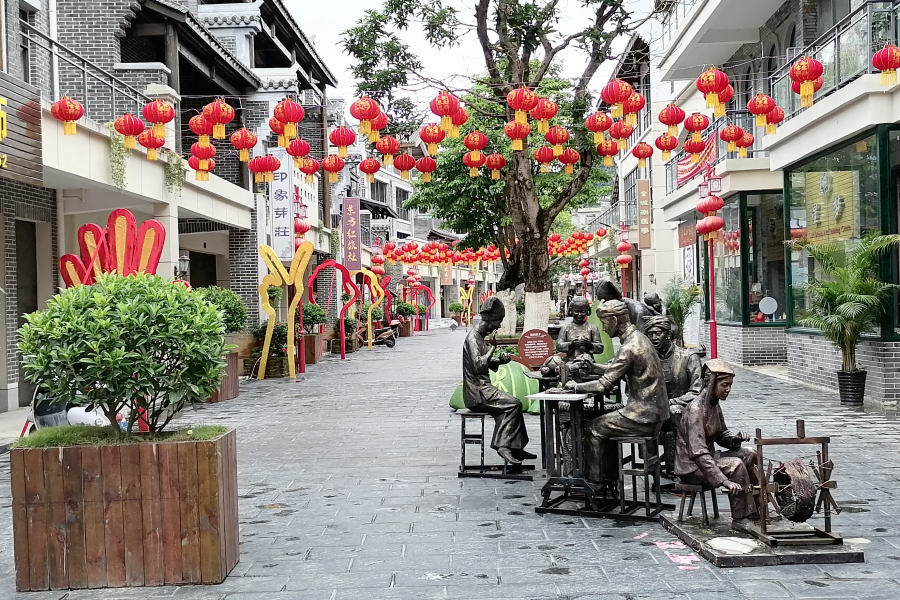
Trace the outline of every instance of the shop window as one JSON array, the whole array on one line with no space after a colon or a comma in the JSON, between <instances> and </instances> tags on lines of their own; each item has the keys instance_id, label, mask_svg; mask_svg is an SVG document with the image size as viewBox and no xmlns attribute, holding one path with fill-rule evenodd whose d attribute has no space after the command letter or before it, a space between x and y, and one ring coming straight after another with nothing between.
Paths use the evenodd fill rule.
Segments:
<instances>
[{"instance_id":1,"label":"shop window","mask_svg":"<svg viewBox=\"0 0 900 600\"><path fill-rule=\"evenodd\" d=\"M746 195L747 215L747 246L749 295L749 323L774 322L783 322L786 317L784 221L784 206L783 195L779 193L764 193Z\"/></svg>"},{"instance_id":2,"label":"shop window","mask_svg":"<svg viewBox=\"0 0 900 600\"><path fill-rule=\"evenodd\" d=\"M739 196L733 196L727 200L720 214L726 224L714 240L715 276L715 290L716 300L715 307L716 321L724 323L742 323L743 310L741 276L741 226Z\"/></svg>"}]
</instances>

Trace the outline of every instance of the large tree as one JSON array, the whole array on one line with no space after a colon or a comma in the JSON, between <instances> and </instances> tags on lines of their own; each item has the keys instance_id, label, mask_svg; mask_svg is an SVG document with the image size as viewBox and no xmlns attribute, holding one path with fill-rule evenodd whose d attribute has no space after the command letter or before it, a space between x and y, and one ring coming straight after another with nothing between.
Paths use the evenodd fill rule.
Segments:
<instances>
[{"instance_id":1,"label":"large tree","mask_svg":"<svg viewBox=\"0 0 900 600\"><path fill-rule=\"evenodd\" d=\"M593 142L582 124L594 103L588 88L601 65L611 57L615 39L632 32L639 24L626 6L628 0L578 0L578 4L592 16L573 32L558 31L563 9L559 0L476 0L470 22L445 0L386 0L380 10L368 10L356 26L344 33L344 49L355 59L354 71L359 89L379 99L394 120L414 114L405 92L443 87L459 94L476 95L497 104L500 111L475 111L510 122L515 115L506 103L507 94L522 85L538 90L564 55L573 55L569 61L583 60L584 68L569 86L571 101L559 118L573 124L571 144L581 153L581 160L574 174L566 177L550 201L541 202L540 186L536 180L531 149L504 152L509 158L504 177L504 204L518 243L514 246L525 282L526 300L525 328L546 327L550 306L550 261L546 251L546 238L556 217L577 197L595 171ZM463 87L426 77L419 59L397 33L415 26L432 46L447 47L464 42L472 31L483 55L487 76Z\"/></svg>"}]
</instances>

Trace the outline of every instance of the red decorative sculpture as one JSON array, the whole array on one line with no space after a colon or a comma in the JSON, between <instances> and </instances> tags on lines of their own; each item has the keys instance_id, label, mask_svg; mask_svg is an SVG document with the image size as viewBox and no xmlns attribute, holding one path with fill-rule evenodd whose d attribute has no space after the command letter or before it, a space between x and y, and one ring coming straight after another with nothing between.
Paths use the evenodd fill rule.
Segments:
<instances>
[{"instance_id":1,"label":"red decorative sculpture","mask_svg":"<svg viewBox=\"0 0 900 600\"><path fill-rule=\"evenodd\" d=\"M352 305L356 303L360 293L359 289L351 279L349 270L343 265L331 259L329 259L318 265L308 278L307 289L314 290L314 283L321 270L327 267L331 267L341 272L342 275L344 292L352 296L343 306L340 311L339 318L341 359L346 359L345 344L345 328L344 317L346 312ZM314 299L311 298L311 302L316 303Z\"/></svg>"}]
</instances>

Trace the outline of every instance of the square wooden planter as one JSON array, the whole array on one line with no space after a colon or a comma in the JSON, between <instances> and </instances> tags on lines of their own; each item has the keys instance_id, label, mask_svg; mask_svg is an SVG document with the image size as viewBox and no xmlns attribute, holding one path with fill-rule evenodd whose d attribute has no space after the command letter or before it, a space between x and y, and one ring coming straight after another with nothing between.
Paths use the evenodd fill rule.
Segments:
<instances>
[{"instance_id":1,"label":"square wooden planter","mask_svg":"<svg viewBox=\"0 0 900 600\"><path fill-rule=\"evenodd\" d=\"M410 318L401 323L400 333L400 337L411 337L413 334L413 322Z\"/></svg>"},{"instance_id":2,"label":"square wooden planter","mask_svg":"<svg viewBox=\"0 0 900 600\"><path fill-rule=\"evenodd\" d=\"M226 358L226 372L219 386L218 390L211 395L209 402L213 403L233 399L237 397L240 393L239 368L239 352L230 352Z\"/></svg>"},{"instance_id":3,"label":"square wooden planter","mask_svg":"<svg viewBox=\"0 0 900 600\"><path fill-rule=\"evenodd\" d=\"M305 356L306 365L315 364L319 362L321 354L322 334L320 333L314 333L310 334L304 334Z\"/></svg>"},{"instance_id":4,"label":"square wooden planter","mask_svg":"<svg viewBox=\"0 0 900 600\"><path fill-rule=\"evenodd\" d=\"M10 453L16 588L20 591L221 583L239 561L239 537L236 450L236 435L233 429L214 440L193 442L166 442L112 446L35 449L13 449Z\"/></svg>"}]
</instances>

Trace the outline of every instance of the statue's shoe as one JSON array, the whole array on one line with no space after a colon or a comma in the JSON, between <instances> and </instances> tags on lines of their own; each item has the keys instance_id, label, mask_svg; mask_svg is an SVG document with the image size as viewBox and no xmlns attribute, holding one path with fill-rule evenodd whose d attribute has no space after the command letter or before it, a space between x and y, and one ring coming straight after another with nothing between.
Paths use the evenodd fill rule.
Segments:
<instances>
[{"instance_id":1,"label":"statue's shoe","mask_svg":"<svg viewBox=\"0 0 900 600\"><path fill-rule=\"evenodd\" d=\"M732 521L731 528L732 530L743 533L751 534L754 523L751 519L745 518L743 519L737 519Z\"/></svg>"},{"instance_id":2,"label":"statue's shoe","mask_svg":"<svg viewBox=\"0 0 900 600\"><path fill-rule=\"evenodd\" d=\"M521 460L533 460L537 458L536 455L526 451L522 449L512 449L512 455Z\"/></svg>"},{"instance_id":3,"label":"statue's shoe","mask_svg":"<svg viewBox=\"0 0 900 600\"><path fill-rule=\"evenodd\" d=\"M498 449L497 452L500 456L506 463L516 465L520 465L522 461L516 458L512 453L511 449L503 447Z\"/></svg>"}]
</instances>

